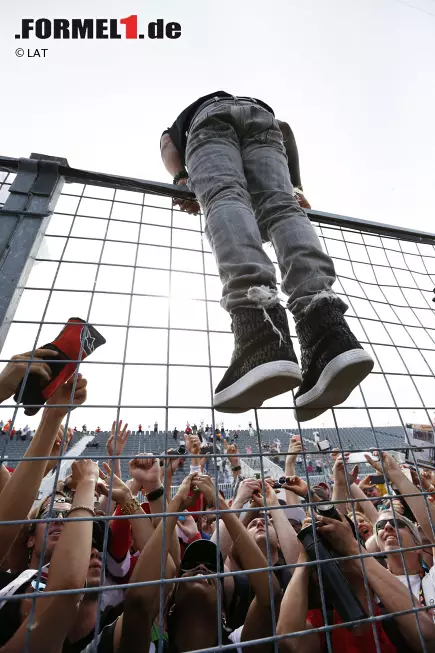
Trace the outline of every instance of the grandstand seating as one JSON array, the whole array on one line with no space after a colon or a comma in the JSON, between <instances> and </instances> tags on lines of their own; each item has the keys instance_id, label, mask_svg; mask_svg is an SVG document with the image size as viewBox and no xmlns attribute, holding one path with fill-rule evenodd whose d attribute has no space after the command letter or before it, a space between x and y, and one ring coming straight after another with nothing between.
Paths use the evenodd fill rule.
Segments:
<instances>
[{"instance_id":1,"label":"grandstand seating","mask_svg":"<svg viewBox=\"0 0 435 653\"><path fill-rule=\"evenodd\" d=\"M405 446L404 432L401 426L394 427L388 426L374 429L358 427L344 428L340 429L339 434L332 428L302 429L301 434L307 451L312 452L319 458L317 450L314 444L314 434L318 433L320 440L328 439L332 447L340 447L340 443L346 450L364 449L379 446L385 449ZM178 446L184 435L180 433L176 442L169 432L167 439L164 431L154 432L145 431L144 433L131 432L123 453L126 458L121 459L121 469L123 478L127 479L129 475L128 461L133 456L142 452L159 454L164 451L166 442L168 447ZM6 435L0 441L0 451L7 453L4 457L8 467L15 468L27 449L29 442L14 439L6 441ZM274 440L279 439L281 444L281 453L278 464L284 469L285 454L291 435L296 434L297 430L271 429L263 429L260 434L261 443L272 444ZM99 433L91 432L86 435L94 435L93 445L98 443L98 447L85 448L81 455L85 457L103 458L106 452L106 443L110 433L103 431ZM248 430L238 431L238 436L236 440L240 453L245 453L246 447L251 446L253 455L259 451L258 436L250 436ZM174 475L173 484L178 485L186 474L187 467L178 469ZM215 477L215 462L211 458L208 467L208 473ZM76 431L71 442L72 447L83 436L82 432ZM218 477L219 483L225 482L228 478L221 471ZM297 465L296 472L305 474L305 465ZM370 472L362 467L359 474ZM315 466L312 474L316 475ZM226 434L233 438L234 434ZM275 460L274 456L270 457Z\"/></svg>"}]
</instances>

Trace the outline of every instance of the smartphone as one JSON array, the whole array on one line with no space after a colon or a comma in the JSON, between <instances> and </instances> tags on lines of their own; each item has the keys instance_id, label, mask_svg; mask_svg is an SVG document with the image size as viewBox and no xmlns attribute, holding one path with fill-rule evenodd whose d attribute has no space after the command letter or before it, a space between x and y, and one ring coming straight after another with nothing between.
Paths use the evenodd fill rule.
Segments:
<instances>
[{"instance_id":1,"label":"smartphone","mask_svg":"<svg viewBox=\"0 0 435 653\"><path fill-rule=\"evenodd\" d=\"M178 517L178 521L183 521L187 518L183 515L179 515Z\"/></svg>"},{"instance_id":2,"label":"smartphone","mask_svg":"<svg viewBox=\"0 0 435 653\"><path fill-rule=\"evenodd\" d=\"M297 435L293 435L292 437L294 440L301 441L301 435L299 434L295 434Z\"/></svg>"},{"instance_id":3,"label":"smartphone","mask_svg":"<svg viewBox=\"0 0 435 653\"><path fill-rule=\"evenodd\" d=\"M381 474L377 475L371 475L370 478L372 483L376 485L381 485L385 484L385 479L383 475Z\"/></svg>"},{"instance_id":4,"label":"smartphone","mask_svg":"<svg viewBox=\"0 0 435 653\"><path fill-rule=\"evenodd\" d=\"M378 461L378 457L375 455L369 452L360 452L356 453L350 453L349 458L348 456L347 462L350 464L367 463L367 461L365 457L365 454L370 455L374 461Z\"/></svg>"}]
</instances>

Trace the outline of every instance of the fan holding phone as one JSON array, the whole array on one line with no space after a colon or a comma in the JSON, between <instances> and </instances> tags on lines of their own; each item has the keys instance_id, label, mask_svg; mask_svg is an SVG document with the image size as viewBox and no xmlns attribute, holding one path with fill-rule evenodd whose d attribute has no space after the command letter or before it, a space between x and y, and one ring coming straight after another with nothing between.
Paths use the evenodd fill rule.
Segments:
<instances>
[{"instance_id":1,"label":"fan holding phone","mask_svg":"<svg viewBox=\"0 0 435 653\"><path fill-rule=\"evenodd\" d=\"M32 352L13 358L0 377L0 386L11 388L12 381L16 384L6 398L10 397L15 390L14 400L18 403L24 403L26 415L35 415L60 386L72 377L77 368L78 364L106 342L102 335L91 325L79 318L70 318L65 326L55 340ZM28 376L24 386L25 375L30 361L35 361L30 364Z\"/></svg>"}]
</instances>

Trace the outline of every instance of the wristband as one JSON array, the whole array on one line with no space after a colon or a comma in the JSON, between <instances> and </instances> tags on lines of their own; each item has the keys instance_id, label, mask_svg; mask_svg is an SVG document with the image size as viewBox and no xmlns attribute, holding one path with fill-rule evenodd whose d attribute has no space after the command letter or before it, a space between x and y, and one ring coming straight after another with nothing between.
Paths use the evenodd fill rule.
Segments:
<instances>
[{"instance_id":1,"label":"wristband","mask_svg":"<svg viewBox=\"0 0 435 653\"><path fill-rule=\"evenodd\" d=\"M191 465L190 468L190 473L200 473L201 471L201 466L199 465Z\"/></svg>"},{"instance_id":2,"label":"wristband","mask_svg":"<svg viewBox=\"0 0 435 653\"><path fill-rule=\"evenodd\" d=\"M189 175L185 169L181 170L175 175L173 179L173 183L174 185L178 184L179 180L184 178L188 178Z\"/></svg>"},{"instance_id":3,"label":"wristband","mask_svg":"<svg viewBox=\"0 0 435 653\"><path fill-rule=\"evenodd\" d=\"M232 471L235 472L241 471L241 467L239 464L238 466L232 467Z\"/></svg>"},{"instance_id":4,"label":"wristband","mask_svg":"<svg viewBox=\"0 0 435 653\"><path fill-rule=\"evenodd\" d=\"M161 487L153 491L146 494L146 495L148 502L151 502L156 500L160 498L164 493L164 488L162 485Z\"/></svg>"},{"instance_id":5,"label":"wristband","mask_svg":"<svg viewBox=\"0 0 435 653\"><path fill-rule=\"evenodd\" d=\"M134 497L126 503L122 509L121 507L121 514L126 515L130 515L134 513L137 509L141 507L141 503Z\"/></svg>"},{"instance_id":6,"label":"wristband","mask_svg":"<svg viewBox=\"0 0 435 653\"><path fill-rule=\"evenodd\" d=\"M94 517L95 517L95 513L94 509L93 509L88 506L73 506L67 513L67 517L68 517L75 511L79 510L83 510L87 511Z\"/></svg>"}]
</instances>

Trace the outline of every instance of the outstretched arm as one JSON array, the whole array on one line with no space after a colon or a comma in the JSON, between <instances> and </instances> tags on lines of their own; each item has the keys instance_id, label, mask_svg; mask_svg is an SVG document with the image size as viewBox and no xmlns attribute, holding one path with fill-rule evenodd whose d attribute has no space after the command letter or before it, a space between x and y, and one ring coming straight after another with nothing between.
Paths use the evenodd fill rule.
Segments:
<instances>
[{"instance_id":1,"label":"outstretched arm","mask_svg":"<svg viewBox=\"0 0 435 653\"><path fill-rule=\"evenodd\" d=\"M374 460L368 455L365 456L368 462L381 473L385 472L392 485L398 489L401 494L416 494L419 496L414 496L404 497L405 500L425 534L433 544L435 541L435 535L433 531L431 522L435 524L435 505L428 501L428 508L425 499L420 491L405 475L400 468L396 460L388 453L382 451L383 470L380 462Z\"/></svg>"},{"instance_id":2,"label":"outstretched arm","mask_svg":"<svg viewBox=\"0 0 435 653\"><path fill-rule=\"evenodd\" d=\"M296 563L299 555L300 547L296 532L286 517L284 510L284 505L272 511L271 516L273 521L273 525L276 531L282 554L286 563L291 564ZM266 481L266 500L267 506L280 506L278 497L271 484ZM261 508L264 504L262 496L254 495L253 502Z\"/></svg>"},{"instance_id":3,"label":"outstretched arm","mask_svg":"<svg viewBox=\"0 0 435 653\"><path fill-rule=\"evenodd\" d=\"M365 557L363 565L361 559L355 558L346 562L348 570L356 570L361 580L364 578L363 570L369 586L389 613L406 611L418 606L418 600L411 597L407 587L387 569L382 566L373 557ZM317 527L320 537L326 539L338 554L346 556L356 556L360 554L360 550L348 521L343 516L340 521L322 516ZM416 621L417 617L423 637L430 651L435 639L435 627L430 616L423 612L406 614L394 618L402 634L407 641L410 650L416 653L421 650L421 646L418 626ZM360 601L365 604L367 597L359 596ZM366 593L362 584L362 595ZM373 605L374 611L377 606Z\"/></svg>"},{"instance_id":4,"label":"outstretched arm","mask_svg":"<svg viewBox=\"0 0 435 653\"><path fill-rule=\"evenodd\" d=\"M309 582L311 571L311 567L301 566L295 569L290 582L286 590L281 606L277 627L277 635L291 634L309 629L309 625L306 621L308 610L308 596ZM307 635L290 639L282 639L279 643L279 651L287 653L320 653L321 649L319 634L307 634ZM298 562L302 564L311 561L304 550L300 554Z\"/></svg>"},{"instance_id":5,"label":"outstretched arm","mask_svg":"<svg viewBox=\"0 0 435 653\"><path fill-rule=\"evenodd\" d=\"M261 492L261 485L259 480L250 478L252 479L245 479L240 483L236 497L232 504L231 508L234 510L242 510L244 505L252 498L254 492ZM219 541L218 538L218 529L215 530L211 539L219 547L224 560L225 561L230 551L232 543L231 537L222 519L220 519L219 526ZM240 514L235 513L239 520L240 518ZM249 513L250 516L253 513Z\"/></svg>"},{"instance_id":6,"label":"outstretched arm","mask_svg":"<svg viewBox=\"0 0 435 653\"><path fill-rule=\"evenodd\" d=\"M58 653L75 618L80 604L79 595L81 589L85 587L91 552L93 523L92 519L94 495L98 474L98 465L90 460L80 459L72 464L72 476L76 485L71 517L80 518L87 516L87 520L65 522L58 542L54 550L49 570L46 591L63 590L78 590L75 594L60 595L43 599L43 593L37 602L30 632L29 653L38 653L42 651L49 653ZM25 649L29 619L26 619L14 635L1 650L5 653L19 653Z\"/></svg>"},{"instance_id":7,"label":"outstretched arm","mask_svg":"<svg viewBox=\"0 0 435 653\"><path fill-rule=\"evenodd\" d=\"M160 587L156 585L132 587L125 594L124 612L122 622L121 653L141 653L148 650L150 642L152 623L159 610ZM164 545L163 563L166 567L170 542L176 526L177 516L167 516L166 521L166 527L165 538L163 538L163 519L159 524L143 550L136 565L131 579L131 583L159 580L161 576L162 550ZM184 510L195 474L192 474L185 478L179 489L177 494L168 505L168 512L180 512Z\"/></svg>"},{"instance_id":8,"label":"outstretched arm","mask_svg":"<svg viewBox=\"0 0 435 653\"><path fill-rule=\"evenodd\" d=\"M20 462L0 495L0 522L26 519L35 499L46 468L46 462L43 458L50 455L61 423L69 409L55 406L59 404L68 404L71 400L71 393L73 385L73 379L62 385L48 401L49 406L44 409L40 425L23 458ZM3 562L21 528L20 523L10 525L0 525L0 563ZM87 381L79 374L72 403L76 405L82 404L86 398L86 389ZM26 461L31 457L41 457L41 460Z\"/></svg>"},{"instance_id":9,"label":"outstretched arm","mask_svg":"<svg viewBox=\"0 0 435 653\"><path fill-rule=\"evenodd\" d=\"M349 455L347 451L344 455L344 460L341 454L337 455L333 469L334 483L332 497L332 502L348 500L350 494L346 476L345 466ZM351 508L349 503L338 503L336 506L337 510L343 514L347 514Z\"/></svg>"},{"instance_id":10,"label":"outstretched arm","mask_svg":"<svg viewBox=\"0 0 435 653\"><path fill-rule=\"evenodd\" d=\"M49 349L36 349L32 357L32 352L28 352L12 356L9 363L3 369L0 373L0 404L14 395L19 385L23 379L28 368L30 373L38 375L42 381L49 382L51 378L51 371L49 365L44 362L44 358L51 359L58 355L57 352ZM35 362L28 363L31 358Z\"/></svg>"},{"instance_id":11,"label":"outstretched arm","mask_svg":"<svg viewBox=\"0 0 435 653\"><path fill-rule=\"evenodd\" d=\"M225 525L237 551L243 569L247 572L250 585L254 593L255 597L250 606L243 628L241 637L242 641L248 641L265 638L272 634L272 605L276 605L277 611L281 592L278 582L274 574L270 574L271 584L270 588L268 571L254 573L250 573L251 570L260 569L268 566L266 559L241 522L234 513L222 512L221 518ZM195 483L210 505L216 501L216 490L211 478L205 475L201 475L196 478ZM228 505L219 493L217 509L225 511L229 509ZM269 650L269 644L255 646L256 653L262 653Z\"/></svg>"},{"instance_id":12,"label":"outstretched arm","mask_svg":"<svg viewBox=\"0 0 435 653\"><path fill-rule=\"evenodd\" d=\"M298 455L303 452L303 447L299 436L292 436L290 440L288 453L285 462L285 477L292 477L296 475L295 468L295 463ZM285 489L286 501L288 505L300 504L301 500L300 497L296 494L288 489Z\"/></svg>"},{"instance_id":13,"label":"outstretched arm","mask_svg":"<svg viewBox=\"0 0 435 653\"><path fill-rule=\"evenodd\" d=\"M379 514L375 507L371 502L366 500L366 496L359 486L354 483L352 483L350 487L350 493L353 498L360 499L364 499L364 501L360 501L361 510L369 520L373 524L375 524Z\"/></svg>"},{"instance_id":14,"label":"outstretched arm","mask_svg":"<svg viewBox=\"0 0 435 653\"><path fill-rule=\"evenodd\" d=\"M0 494L4 488L9 480L10 476L9 472L3 464L2 464L0 468Z\"/></svg>"}]
</instances>

